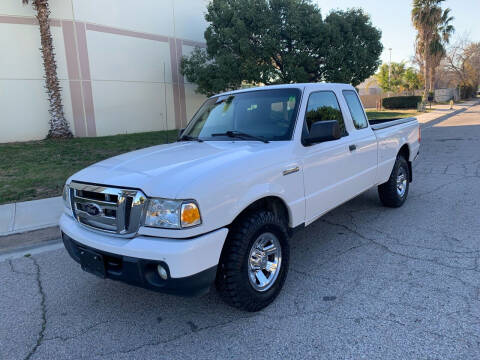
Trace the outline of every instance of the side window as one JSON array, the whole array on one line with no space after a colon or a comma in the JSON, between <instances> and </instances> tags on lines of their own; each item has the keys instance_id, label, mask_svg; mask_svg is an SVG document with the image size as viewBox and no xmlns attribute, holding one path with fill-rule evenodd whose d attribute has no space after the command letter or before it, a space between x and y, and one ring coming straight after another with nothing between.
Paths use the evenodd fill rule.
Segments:
<instances>
[{"instance_id":1,"label":"side window","mask_svg":"<svg viewBox=\"0 0 480 360\"><path fill-rule=\"evenodd\" d=\"M312 124L319 121L337 120L339 124L340 129L343 136L347 135L344 121L337 98L334 92L330 91L319 91L311 94L308 101L305 118L308 131L310 131Z\"/></svg>"},{"instance_id":2,"label":"side window","mask_svg":"<svg viewBox=\"0 0 480 360\"><path fill-rule=\"evenodd\" d=\"M362 129L368 127L368 122L365 116L362 105L355 91L349 90L343 90L343 94L346 101L351 114L354 125L356 129Z\"/></svg>"}]
</instances>

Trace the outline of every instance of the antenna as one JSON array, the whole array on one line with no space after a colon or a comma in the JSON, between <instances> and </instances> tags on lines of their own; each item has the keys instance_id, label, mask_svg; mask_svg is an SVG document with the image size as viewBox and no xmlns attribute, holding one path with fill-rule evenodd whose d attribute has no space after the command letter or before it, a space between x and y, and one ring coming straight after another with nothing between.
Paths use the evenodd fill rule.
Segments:
<instances>
[{"instance_id":1,"label":"antenna","mask_svg":"<svg viewBox=\"0 0 480 360\"><path fill-rule=\"evenodd\" d=\"M387 49L389 50L390 54L389 66L388 83L388 84L390 88L391 80L391 73L392 57L392 48Z\"/></svg>"}]
</instances>

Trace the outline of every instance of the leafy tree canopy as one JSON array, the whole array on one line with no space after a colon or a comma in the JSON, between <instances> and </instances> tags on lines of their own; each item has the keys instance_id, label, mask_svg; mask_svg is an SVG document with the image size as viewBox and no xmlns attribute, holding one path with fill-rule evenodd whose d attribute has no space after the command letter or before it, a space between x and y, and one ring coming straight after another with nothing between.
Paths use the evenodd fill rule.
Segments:
<instances>
[{"instance_id":1,"label":"leafy tree canopy","mask_svg":"<svg viewBox=\"0 0 480 360\"><path fill-rule=\"evenodd\" d=\"M379 85L383 91L388 92L400 93L404 91L411 92L420 88L422 84L422 79L418 71L411 67L407 67L404 62L397 63L392 61L391 65L383 63L375 77Z\"/></svg>"},{"instance_id":2,"label":"leafy tree canopy","mask_svg":"<svg viewBox=\"0 0 480 360\"><path fill-rule=\"evenodd\" d=\"M329 81L350 83L355 86L373 74L379 65L379 58L383 49L381 42L381 32L373 26L368 15L358 8L345 11L333 11L323 20L319 8L308 0L212 0L208 6L205 18L210 24L205 32L207 49L196 48L188 57L182 59L181 70L188 80L198 85L197 91L209 95L225 90L238 88L243 84L264 84Z\"/></svg>"}]
</instances>

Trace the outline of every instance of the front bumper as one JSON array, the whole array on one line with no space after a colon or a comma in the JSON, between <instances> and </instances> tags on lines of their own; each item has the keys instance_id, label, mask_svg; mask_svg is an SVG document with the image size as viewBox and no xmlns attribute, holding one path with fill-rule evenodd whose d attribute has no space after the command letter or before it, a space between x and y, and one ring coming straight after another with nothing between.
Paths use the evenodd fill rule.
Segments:
<instances>
[{"instance_id":1,"label":"front bumper","mask_svg":"<svg viewBox=\"0 0 480 360\"><path fill-rule=\"evenodd\" d=\"M140 236L130 239L120 238L86 229L69 216L63 215L60 220L60 226L65 247L72 258L80 263L79 253L81 249L95 252L103 256L105 260L105 277L114 280L119 280L134 285L157 291L182 295L196 295L206 292L214 281L216 274L216 269L228 230L224 228L192 239L169 239ZM167 270L168 278L165 280L161 279L156 269L159 264Z\"/></svg>"}]
</instances>

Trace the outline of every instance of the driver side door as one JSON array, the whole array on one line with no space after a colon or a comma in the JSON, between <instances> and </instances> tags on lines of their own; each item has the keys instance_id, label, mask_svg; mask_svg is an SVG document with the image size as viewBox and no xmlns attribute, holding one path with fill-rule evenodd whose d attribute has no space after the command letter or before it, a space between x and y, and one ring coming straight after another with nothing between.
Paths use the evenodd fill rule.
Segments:
<instances>
[{"instance_id":1,"label":"driver side door","mask_svg":"<svg viewBox=\"0 0 480 360\"><path fill-rule=\"evenodd\" d=\"M333 91L316 91L309 94L308 103L306 108L302 138L308 135L311 124L318 121L337 120L342 133L342 138L335 140L322 142L308 146L303 146L303 165L306 206L306 226L331 209L348 200L351 196L351 180L354 176L352 163L354 159L349 148L351 140L346 128L343 114L338 101L337 94Z\"/></svg>"}]
</instances>

